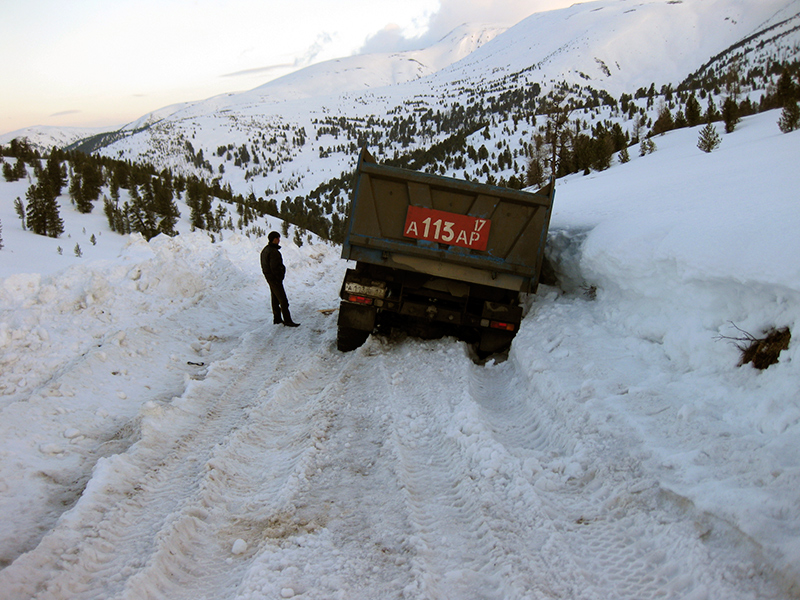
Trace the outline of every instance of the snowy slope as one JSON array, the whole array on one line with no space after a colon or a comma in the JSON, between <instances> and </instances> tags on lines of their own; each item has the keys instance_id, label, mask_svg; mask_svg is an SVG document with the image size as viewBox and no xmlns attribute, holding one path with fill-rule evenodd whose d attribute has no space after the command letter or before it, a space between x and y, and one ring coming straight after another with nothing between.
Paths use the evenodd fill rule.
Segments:
<instances>
[{"instance_id":1,"label":"snowy slope","mask_svg":"<svg viewBox=\"0 0 800 600\"><path fill-rule=\"evenodd\" d=\"M800 132L780 135L775 111L748 118L710 155L696 149L697 128L657 137L659 151L597 174L558 181L549 250L563 282L528 299L523 324L506 361L477 366L459 341L372 338L353 354L335 351L335 308L344 265L336 247L284 244L288 294L300 329L273 326L257 257L263 241L234 236L213 245L202 232L146 242L128 237L118 255L58 258L73 264L57 270L29 249L40 241L20 231L8 205L18 189L0 182L0 213L7 247L0 252L5 279L0 280L0 592L4 599L98 598L247 599L274 598L442 598L543 599L671 598L784 599L800 594L800 405L797 343L766 371L737 366L738 349L718 336L785 326L796 332L800 311L796 194ZM70 215L70 240L85 235Z\"/></svg>"},{"instance_id":2,"label":"snowy slope","mask_svg":"<svg viewBox=\"0 0 800 600\"><path fill-rule=\"evenodd\" d=\"M366 89L406 83L435 72L464 57L502 32L505 28L486 25L462 25L437 43L422 50L383 54L357 55L318 63L269 82L250 91L220 95L204 101L174 105L144 116L123 129L132 131L166 119L179 120L230 111L239 112L256 107L258 112L268 114L275 111L274 105L281 105L280 112L284 111L287 103L307 98L337 96L351 92L361 92Z\"/></svg>"},{"instance_id":3,"label":"snowy slope","mask_svg":"<svg viewBox=\"0 0 800 600\"><path fill-rule=\"evenodd\" d=\"M25 138L29 140L32 146L44 153L49 152L52 147L63 148L88 137L107 132L105 128L87 128L44 126L32 126L19 130L0 135L0 145L6 145L14 139Z\"/></svg>"},{"instance_id":4,"label":"snowy slope","mask_svg":"<svg viewBox=\"0 0 800 600\"><path fill-rule=\"evenodd\" d=\"M435 44L426 49L387 54L373 54L354 56L319 63L275 80L235 98L247 102L254 97L263 102L277 102L302 98L338 95L353 91L360 92L366 89L407 83L436 72L464 58L481 46L501 34L507 28L488 25L465 25L456 29Z\"/></svg>"},{"instance_id":5,"label":"snowy slope","mask_svg":"<svg viewBox=\"0 0 800 600\"><path fill-rule=\"evenodd\" d=\"M599 0L594 2L578 3L566 9L535 13L458 63L453 64L431 79L438 85L451 81L470 82L477 86L483 83L487 88L486 73L492 73L491 79L524 72L528 81L537 81L543 85L562 81L606 90L615 97L655 83L658 89L664 84L676 85L708 59L780 18L787 18L800 10L800 3L795 0L680 0L676 1L648 0L634 3L623 0Z\"/></svg>"},{"instance_id":6,"label":"snowy slope","mask_svg":"<svg viewBox=\"0 0 800 600\"><path fill-rule=\"evenodd\" d=\"M167 107L144 116L123 128L128 132L145 129L109 145L103 152L115 158L142 159L165 164L178 171L197 172L183 152L185 139L208 157L221 145L258 144L268 156L287 154L295 168L263 175L230 168L220 175L217 163L211 171L199 171L203 177L221 176L237 193L247 194L252 189L280 201L285 197L285 188L307 193L326 179L309 173L309 158L318 158L318 134L328 118L361 119L411 116L418 110L444 111L469 104L490 90L496 93L540 84L544 93L560 81L607 91L616 97L622 93L633 94L640 87L676 85L716 55L757 32L800 13L800 0L646 0L634 3L627 0L597 0L554 11L537 12L508 30L485 25L465 25L427 49L402 53L355 56L317 64L251 90ZM304 130L310 143L298 151L287 145L276 147L256 141ZM336 177L349 168L349 162L340 154L326 175ZM32 142L47 149L57 142L56 138L31 133ZM796 47L797 32L792 33L786 47ZM18 131L3 137L10 140Z\"/></svg>"},{"instance_id":7,"label":"snowy slope","mask_svg":"<svg viewBox=\"0 0 800 600\"><path fill-rule=\"evenodd\" d=\"M565 9L536 13L501 34L497 29L468 28L419 53L359 56L315 65L250 91L220 96L184 107L142 132L111 144L102 151L109 156L163 163L178 171L197 172L183 152L185 139L209 158L220 146L248 144L279 161L275 169L232 168L232 164L211 160L211 170L199 172L206 177L220 176L240 194L255 193L282 202L287 194L306 194L331 177L337 177L351 168L353 152L347 147L358 142L356 135L326 136L326 129L338 120L354 123L374 119L377 124L363 129L363 136L376 130L386 134L393 119L411 119L427 110L444 113L511 91L541 86L543 95L562 82L608 91L615 97L622 93L634 94L639 87L677 85L713 57L756 32L800 13L799 0L685 0L677 1L650 0L633 4L627 0L607 0L577 4ZM784 58L796 47L797 30L773 46L769 42L761 52L780 52ZM384 140L386 157L410 149L393 140ZM321 147L333 151L323 170L318 170ZM289 141L302 130L308 142L298 148ZM424 146L441 140L430 137L414 142ZM266 142L276 138L277 146Z\"/></svg>"}]
</instances>

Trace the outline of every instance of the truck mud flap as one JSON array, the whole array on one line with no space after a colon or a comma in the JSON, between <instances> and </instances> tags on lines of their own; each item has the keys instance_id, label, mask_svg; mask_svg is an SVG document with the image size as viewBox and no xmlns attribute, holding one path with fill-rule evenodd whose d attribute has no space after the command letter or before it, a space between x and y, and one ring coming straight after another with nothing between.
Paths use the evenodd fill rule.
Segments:
<instances>
[{"instance_id":1,"label":"truck mud flap","mask_svg":"<svg viewBox=\"0 0 800 600\"><path fill-rule=\"evenodd\" d=\"M342 301L339 313L337 335L337 347L339 351L346 352L354 350L363 345L375 327L376 311L373 307L366 307Z\"/></svg>"},{"instance_id":2,"label":"truck mud flap","mask_svg":"<svg viewBox=\"0 0 800 600\"><path fill-rule=\"evenodd\" d=\"M369 306L362 306L346 302L341 302L338 319L338 327L363 331L370 333L374 330L376 318L376 308Z\"/></svg>"}]
</instances>

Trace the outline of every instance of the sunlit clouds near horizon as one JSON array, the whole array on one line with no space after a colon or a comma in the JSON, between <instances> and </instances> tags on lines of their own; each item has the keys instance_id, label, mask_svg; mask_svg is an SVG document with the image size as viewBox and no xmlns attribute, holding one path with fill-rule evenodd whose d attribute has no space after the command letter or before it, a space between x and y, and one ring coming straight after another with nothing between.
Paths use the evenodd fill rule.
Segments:
<instances>
[{"instance_id":1,"label":"sunlit clouds near horizon","mask_svg":"<svg viewBox=\"0 0 800 600\"><path fill-rule=\"evenodd\" d=\"M251 89L311 64L361 53L405 51L429 46L463 23L511 26L532 13L571 5L573 0L406 0L401 3L391 0L296 0L292 3L258 0L117 0L113 2L86 1L30 0L6 6L0 28L0 48L6 58L0 66L3 93L0 97L0 134L35 125L90 127L116 127L170 104L206 99L214 95Z\"/></svg>"}]
</instances>

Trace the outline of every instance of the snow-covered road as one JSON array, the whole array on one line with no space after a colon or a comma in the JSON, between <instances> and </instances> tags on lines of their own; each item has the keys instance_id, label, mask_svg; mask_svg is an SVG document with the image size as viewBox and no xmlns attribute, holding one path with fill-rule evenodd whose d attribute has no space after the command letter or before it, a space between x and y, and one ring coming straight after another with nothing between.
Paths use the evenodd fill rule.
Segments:
<instances>
[{"instance_id":1,"label":"snow-covered road","mask_svg":"<svg viewBox=\"0 0 800 600\"><path fill-rule=\"evenodd\" d=\"M290 260L299 280L289 289L303 326L295 331L269 324L264 284L244 267L251 243L216 247L182 235L142 262L103 273L72 272L36 289L25 310L36 311L39 301L70 289L95 296L91 303L71 303L49 328L50 356L66 360L35 386L34 398L5 407L40 407L37 460L47 464L21 492L38 491L44 503L16 504L48 527L0 572L0 594L4 599L275 598L489 598L783 598L786 590L753 539L658 484L632 425L604 425L591 405L571 402L542 373L548 360L564 362L567 333L543 340L578 315L590 315L592 302L581 295L544 294L532 308L519 344L505 362L476 365L460 341L371 338L363 348L345 355L335 350L335 316L319 312L321 298L334 298L342 272L334 249L297 250ZM115 335L91 336L91 322L106 313L121 327ZM218 285L192 287L192 257ZM570 369L585 372L593 366L569 361ZM111 402L96 397L124 387ZM75 496L54 507L52 496ZM537 336L537 352L531 351L528 335ZM139 308L122 312L121 301ZM78 359L71 351L84 343Z\"/></svg>"}]
</instances>

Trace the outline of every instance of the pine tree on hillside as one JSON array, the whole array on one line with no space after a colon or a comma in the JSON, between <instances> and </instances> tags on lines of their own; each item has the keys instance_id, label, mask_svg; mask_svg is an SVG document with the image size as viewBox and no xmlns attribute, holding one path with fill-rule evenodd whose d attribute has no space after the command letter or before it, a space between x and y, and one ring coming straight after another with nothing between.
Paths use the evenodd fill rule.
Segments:
<instances>
[{"instance_id":1,"label":"pine tree on hillside","mask_svg":"<svg viewBox=\"0 0 800 600\"><path fill-rule=\"evenodd\" d=\"M17 214L21 221L21 225L23 230L27 229L26 228L26 216L25 209L24 205L19 197L17 197L14 202L14 207Z\"/></svg>"},{"instance_id":2,"label":"pine tree on hillside","mask_svg":"<svg viewBox=\"0 0 800 600\"><path fill-rule=\"evenodd\" d=\"M4 163L3 168L3 173L4 179L8 182L14 182L22 179L27 176L27 171L25 163L23 159L17 158L14 166L13 167L8 163Z\"/></svg>"},{"instance_id":3,"label":"pine tree on hillside","mask_svg":"<svg viewBox=\"0 0 800 600\"><path fill-rule=\"evenodd\" d=\"M709 95L707 110L705 116L705 122L710 123L719 120L719 114L716 107L713 97Z\"/></svg>"},{"instance_id":4,"label":"pine tree on hillside","mask_svg":"<svg viewBox=\"0 0 800 600\"><path fill-rule=\"evenodd\" d=\"M47 230L46 217L45 201L38 186L30 186L26 193L27 204L26 211L27 223L30 230L39 235L46 235Z\"/></svg>"},{"instance_id":5,"label":"pine tree on hillside","mask_svg":"<svg viewBox=\"0 0 800 600\"><path fill-rule=\"evenodd\" d=\"M3 244L2 231L2 223L0 220L0 250L2 250L4 246Z\"/></svg>"},{"instance_id":6,"label":"pine tree on hillside","mask_svg":"<svg viewBox=\"0 0 800 600\"><path fill-rule=\"evenodd\" d=\"M153 209L160 217L158 225L159 232L169 236L173 236L177 235L175 228L180 215L177 205L174 201L174 197L172 187L167 183L162 183L161 178L156 178L152 181L153 203Z\"/></svg>"},{"instance_id":7,"label":"pine tree on hillside","mask_svg":"<svg viewBox=\"0 0 800 600\"><path fill-rule=\"evenodd\" d=\"M787 102L782 111L778 124L781 132L786 133L797 130L800 126L800 105L796 102Z\"/></svg>"},{"instance_id":8,"label":"pine tree on hillside","mask_svg":"<svg viewBox=\"0 0 800 600\"><path fill-rule=\"evenodd\" d=\"M10 182L14 181L14 174L13 169L8 161L3 163L2 171L5 181Z\"/></svg>"},{"instance_id":9,"label":"pine tree on hillside","mask_svg":"<svg viewBox=\"0 0 800 600\"><path fill-rule=\"evenodd\" d=\"M58 151L54 148L47 160L46 166L44 171L42 177L50 187L54 196L59 196L62 192L63 188L66 184L66 180L62 163L60 159Z\"/></svg>"},{"instance_id":10,"label":"pine tree on hillside","mask_svg":"<svg viewBox=\"0 0 800 600\"><path fill-rule=\"evenodd\" d=\"M93 208L92 202L86 197L81 174L78 171L74 172L70 182L69 191L70 196L78 211L83 214L88 214L92 212Z\"/></svg>"},{"instance_id":11,"label":"pine tree on hillside","mask_svg":"<svg viewBox=\"0 0 800 600\"><path fill-rule=\"evenodd\" d=\"M709 122L700 132L697 147L704 152L709 153L720 146L721 139L713 123Z\"/></svg>"},{"instance_id":12,"label":"pine tree on hillside","mask_svg":"<svg viewBox=\"0 0 800 600\"><path fill-rule=\"evenodd\" d=\"M655 122L651 131L651 135L657 135L674 129L674 120L668 105L662 101L659 108L659 112L657 120Z\"/></svg>"},{"instance_id":13,"label":"pine tree on hillside","mask_svg":"<svg viewBox=\"0 0 800 600\"><path fill-rule=\"evenodd\" d=\"M646 138L640 142L640 149L639 156L644 156L652 153L656 151L657 147L654 141L650 138Z\"/></svg>"},{"instance_id":14,"label":"pine tree on hillside","mask_svg":"<svg viewBox=\"0 0 800 600\"><path fill-rule=\"evenodd\" d=\"M740 120L739 108L732 96L728 96L723 103L722 116L725 126L726 133L732 133Z\"/></svg>"},{"instance_id":15,"label":"pine tree on hillside","mask_svg":"<svg viewBox=\"0 0 800 600\"><path fill-rule=\"evenodd\" d=\"M798 87L795 83L791 73L785 66L778 81L775 93L776 99L778 106L785 107L787 103L795 101L798 91Z\"/></svg>"},{"instance_id":16,"label":"pine tree on hillside","mask_svg":"<svg viewBox=\"0 0 800 600\"><path fill-rule=\"evenodd\" d=\"M687 100L685 110L685 117L688 127L694 127L700 123L702 117L700 105L696 98L696 97L693 91Z\"/></svg>"},{"instance_id":17,"label":"pine tree on hillside","mask_svg":"<svg viewBox=\"0 0 800 600\"><path fill-rule=\"evenodd\" d=\"M64 232L64 224L61 218L56 197L52 195L52 191L48 185L39 183L30 187L26 194L28 200L27 211L27 223L30 230L37 234L55 238L59 237Z\"/></svg>"},{"instance_id":18,"label":"pine tree on hillside","mask_svg":"<svg viewBox=\"0 0 800 600\"><path fill-rule=\"evenodd\" d=\"M207 223L207 217L211 210L211 200L207 188L204 187L200 181L193 178L187 183L186 192L186 202L190 209L190 222L193 229L206 229Z\"/></svg>"},{"instance_id":19,"label":"pine tree on hillside","mask_svg":"<svg viewBox=\"0 0 800 600\"><path fill-rule=\"evenodd\" d=\"M91 203L99 199L102 186L104 182L103 178L102 167L96 162L92 160L86 160L80 165L80 169L83 193L85 200Z\"/></svg>"},{"instance_id":20,"label":"pine tree on hillside","mask_svg":"<svg viewBox=\"0 0 800 600\"><path fill-rule=\"evenodd\" d=\"M151 185L145 184L140 195L135 185L130 189L131 200L130 204L126 203L127 211L127 216L130 226L131 231L137 232L143 235L148 241L160 233L158 229L158 216L153 209L153 194Z\"/></svg>"}]
</instances>

